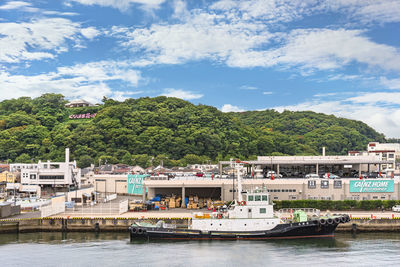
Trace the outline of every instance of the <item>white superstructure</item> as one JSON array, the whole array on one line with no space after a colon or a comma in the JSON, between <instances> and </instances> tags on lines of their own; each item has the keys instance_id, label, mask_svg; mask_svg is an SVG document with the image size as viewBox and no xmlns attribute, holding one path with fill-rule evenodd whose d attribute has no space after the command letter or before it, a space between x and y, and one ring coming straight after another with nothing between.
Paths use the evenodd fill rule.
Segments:
<instances>
[{"instance_id":1,"label":"white superstructure","mask_svg":"<svg viewBox=\"0 0 400 267\"><path fill-rule=\"evenodd\" d=\"M269 195L265 189L257 189L246 192L242 192L242 187L240 171L241 165L237 162L235 168L236 166L238 181L238 200L224 211L215 212L211 214L210 218L206 218L202 215L195 215L192 220L191 229L196 230L200 230L205 232L210 231L247 231L270 230L277 226L281 222L280 218L274 216L273 205Z\"/></svg>"}]
</instances>

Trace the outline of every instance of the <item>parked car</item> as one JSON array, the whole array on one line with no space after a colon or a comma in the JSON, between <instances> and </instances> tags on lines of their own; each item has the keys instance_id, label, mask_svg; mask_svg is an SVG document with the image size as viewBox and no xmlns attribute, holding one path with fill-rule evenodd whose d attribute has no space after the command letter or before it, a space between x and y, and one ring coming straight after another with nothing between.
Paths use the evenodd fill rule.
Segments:
<instances>
[{"instance_id":1,"label":"parked car","mask_svg":"<svg viewBox=\"0 0 400 267\"><path fill-rule=\"evenodd\" d=\"M395 212L400 212L400 205L396 205L392 207L392 211Z\"/></svg>"},{"instance_id":2,"label":"parked car","mask_svg":"<svg viewBox=\"0 0 400 267\"><path fill-rule=\"evenodd\" d=\"M267 178L271 178L273 174L274 178L276 178L280 178L284 177L280 174L279 173L279 177L278 176L275 171L268 171L266 176Z\"/></svg>"},{"instance_id":3,"label":"parked car","mask_svg":"<svg viewBox=\"0 0 400 267\"><path fill-rule=\"evenodd\" d=\"M340 177L332 173L325 173L322 178L331 179L336 179L340 178Z\"/></svg>"},{"instance_id":4,"label":"parked car","mask_svg":"<svg viewBox=\"0 0 400 267\"><path fill-rule=\"evenodd\" d=\"M320 178L318 174L311 173L306 175L305 174L305 178Z\"/></svg>"}]
</instances>

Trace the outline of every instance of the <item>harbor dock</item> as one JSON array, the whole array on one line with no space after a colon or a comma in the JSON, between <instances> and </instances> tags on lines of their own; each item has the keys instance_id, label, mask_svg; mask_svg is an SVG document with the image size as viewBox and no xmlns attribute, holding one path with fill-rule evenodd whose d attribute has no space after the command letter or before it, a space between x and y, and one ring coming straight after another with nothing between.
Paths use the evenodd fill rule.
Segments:
<instances>
[{"instance_id":1,"label":"harbor dock","mask_svg":"<svg viewBox=\"0 0 400 267\"><path fill-rule=\"evenodd\" d=\"M169 224L174 224L180 227L186 228L192 217L186 217L182 216L172 217L178 214L164 214L164 217L160 216L156 216L116 217L58 217L36 218L8 219L0 220L0 233L50 232L128 232L128 227L135 222L140 222L155 223L160 220L162 220ZM337 227L336 232L358 233L365 232L396 232L400 231L400 216L395 218L385 217L381 217L378 219L373 219L366 217L352 217L350 223L341 224Z\"/></svg>"}]
</instances>

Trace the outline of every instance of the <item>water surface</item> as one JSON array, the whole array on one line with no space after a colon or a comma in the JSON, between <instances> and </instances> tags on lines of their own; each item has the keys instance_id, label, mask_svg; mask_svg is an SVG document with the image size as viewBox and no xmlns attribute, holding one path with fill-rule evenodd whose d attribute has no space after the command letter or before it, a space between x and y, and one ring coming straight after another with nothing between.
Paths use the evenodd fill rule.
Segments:
<instances>
[{"instance_id":1,"label":"water surface","mask_svg":"<svg viewBox=\"0 0 400 267\"><path fill-rule=\"evenodd\" d=\"M356 236L349 234L336 234L336 238L321 239L250 241L189 241L167 242L130 242L128 233L31 233L27 234L0 234L0 254L1 266L145 266L282 266L398 266L400 262L400 234L360 234Z\"/></svg>"}]
</instances>

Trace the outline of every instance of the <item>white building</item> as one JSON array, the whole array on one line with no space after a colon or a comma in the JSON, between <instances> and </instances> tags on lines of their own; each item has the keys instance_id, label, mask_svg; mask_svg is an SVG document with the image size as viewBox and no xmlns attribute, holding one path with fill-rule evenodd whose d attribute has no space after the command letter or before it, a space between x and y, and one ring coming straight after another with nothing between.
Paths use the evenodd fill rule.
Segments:
<instances>
[{"instance_id":1,"label":"white building","mask_svg":"<svg viewBox=\"0 0 400 267\"><path fill-rule=\"evenodd\" d=\"M80 99L78 100L74 100L66 104L65 106L68 107L72 108L73 107L83 107L92 106L94 105L84 100Z\"/></svg>"},{"instance_id":2,"label":"white building","mask_svg":"<svg viewBox=\"0 0 400 267\"><path fill-rule=\"evenodd\" d=\"M388 143L370 142L367 147L367 151L349 151L349 156L363 156L367 155L372 156L376 156L379 160L388 162L386 164L382 164L380 169L389 172L394 172L396 169L396 159L400 159L400 144L396 143ZM371 170L375 171L379 171L375 164Z\"/></svg>"},{"instance_id":3,"label":"white building","mask_svg":"<svg viewBox=\"0 0 400 267\"><path fill-rule=\"evenodd\" d=\"M203 172L205 172L213 170L218 169L218 165L216 164L189 164L187 167L191 169L195 169L199 170Z\"/></svg>"},{"instance_id":4,"label":"white building","mask_svg":"<svg viewBox=\"0 0 400 267\"><path fill-rule=\"evenodd\" d=\"M77 166L76 161L70 162L69 159L69 148L66 148L65 153L65 162L49 162L51 161L43 162L40 161L36 164L26 164L22 163L10 164L10 170L14 172L18 171L21 175L21 185L38 185L42 187L61 187L65 188L76 187L80 187L81 183L81 170Z\"/></svg>"}]
</instances>

